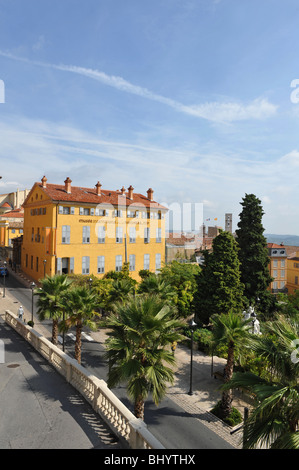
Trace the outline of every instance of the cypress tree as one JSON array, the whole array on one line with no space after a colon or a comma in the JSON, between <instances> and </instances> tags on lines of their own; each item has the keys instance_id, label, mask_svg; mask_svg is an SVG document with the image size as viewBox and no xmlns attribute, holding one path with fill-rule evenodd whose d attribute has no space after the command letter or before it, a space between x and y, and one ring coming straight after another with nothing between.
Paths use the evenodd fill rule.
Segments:
<instances>
[{"instance_id":1,"label":"cypress tree","mask_svg":"<svg viewBox=\"0 0 299 470\"><path fill-rule=\"evenodd\" d=\"M219 235L213 239L212 252L203 251L205 261L201 271L196 277L197 287L194 302L197 322L201 324L208 324L211 315L231 312L234 313L242 312L243 306L243 291L244 287L240 280L240 265L238 257L238 248L235 240L231 233L222 230Z\"/></svg>"},{"instance_id":2,"label":"cypress tree","mask_svg":"<svg viewBox=\"0 0 299 470\"><path fill-rule=\"evenodd\" d=\"M243 207L242 211L239 216L240 218L236 232L239 249L239 255L241 274L241 280L245 286L244 295L247 300L247 305L256 305L259 300L258 308L267 315L272 309L275 302L275 298L268 289L272 279L269 270L269 260L267 245L267 241L263 234L264 230L262 223L262 218L264 214L261 202L254 194L246 194L241 203Z\"/></svg>"}]
</instances>

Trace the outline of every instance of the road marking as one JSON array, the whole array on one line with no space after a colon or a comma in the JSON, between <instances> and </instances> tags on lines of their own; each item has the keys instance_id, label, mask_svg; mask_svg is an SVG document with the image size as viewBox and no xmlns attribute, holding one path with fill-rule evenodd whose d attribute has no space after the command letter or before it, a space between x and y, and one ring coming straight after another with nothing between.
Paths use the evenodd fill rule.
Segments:
<instances>
[{"instance_id":1,"label":"road marking","mask_svg":"<svg viewBox=\"0 0 299 470\"><path fill-rule=\"evenodd\" d=\"M85 336L83 337L89 341L93 341L93 338L85 333L86 332L82 332L82 336Z\"/></svg>"},{"instance_id":2,"label":"road marking","mask_svg":"<svg viewBox=\"0 0 299 470\"><path fill-rule=\"evenodd\" d=\"M93 338L84 332L82 332L82 336L87 340L90 341L94 341ZM68 333L67 336L74 341L76 340L76 338L74 334L70 333ZM58 336L58 340L61 344L63 342L63 338L60 336Z\"/></svg>"}]
</instances>

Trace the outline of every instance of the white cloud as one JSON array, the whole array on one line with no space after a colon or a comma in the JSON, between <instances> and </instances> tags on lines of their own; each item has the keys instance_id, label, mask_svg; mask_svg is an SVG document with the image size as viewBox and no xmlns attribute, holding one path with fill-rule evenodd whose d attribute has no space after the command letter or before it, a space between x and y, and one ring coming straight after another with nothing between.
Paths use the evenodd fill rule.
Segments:
<instances>
[{"instance_id":1,"label":"white cloud","mask_svg":"<svg viewBox=\"0 0 299 470\"><path fill-rule=\"evenodd\" d=\"M135 85L118 76L109 75L104 72L84 67L69 65L60 65L28 60L27 58L18 57L6 52L0 51L0 55L15 60L33 64L39 66L72 73L82 75L122 91L139 96L143 98L162 103L180 112L199 118L214 122L229 123L236 121L253 119L256 120L266 119L276 114L277 107L264 98L258 98L247 104L239 103L233 101L229 102L211 102L198 105L185 105L173 99L162 96L151 91L146 88Z\"/></svg>"},{"instance_id":2,"label":"white cloud","mask_svg":"<svg viewBox=\"0 0 299 470\"><path fill-rule=\"evenodd\" d=\"M287 165L295 166L295 167L299 166L299 151L297 150L292 150L292 151L285 155L280 158L279 162L282 164L286 165L286 169L287 169Z\"/></svg>"}]
</instances>

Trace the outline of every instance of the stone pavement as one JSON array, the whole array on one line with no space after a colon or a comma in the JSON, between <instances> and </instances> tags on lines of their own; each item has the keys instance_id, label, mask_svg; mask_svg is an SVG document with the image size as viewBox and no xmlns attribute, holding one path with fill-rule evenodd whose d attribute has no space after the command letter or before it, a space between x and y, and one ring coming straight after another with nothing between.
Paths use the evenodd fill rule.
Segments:
<instances>
[{"instance_id":1,"label":"stone pavement","mask_svg":"<svg viewBox=\"0 0 299 470\"><path fill-rule=\"evenodd\" d=\"M241 430L231 434L232 428L228 426L209 412L221 397L221 392L219 388L222 383L220 379L215 379L212 373L212 358L199 351L193 351L193 378L192 385L193 395L188 394L190 386L190 362L191 352L189 348L183 345L179 345L175 352L176 363L175 372L175 381L168 391L168 397L187 412L198 419L204 424L237 449L241 449ZM1 314L7 309L11 310L13 313L17 313L19 305L11 294L7 290L5 298L1 298ZM235 391L233 405L239 409L243 417L245 407L250 408L250 404L241 393ZM96 341L103 344L105 343L106 335L105 329L98 330L100 331L87 333ZM213 371L222 371L226 362L223 358L213 357ZM49 332L42 323L35 321L34 328L49 339L51 338ZM25 309L24 317L27 321L31 319L31 313ZM25 285L29 288L30 280L23 280Z\"/></svg>"}]
</instances>

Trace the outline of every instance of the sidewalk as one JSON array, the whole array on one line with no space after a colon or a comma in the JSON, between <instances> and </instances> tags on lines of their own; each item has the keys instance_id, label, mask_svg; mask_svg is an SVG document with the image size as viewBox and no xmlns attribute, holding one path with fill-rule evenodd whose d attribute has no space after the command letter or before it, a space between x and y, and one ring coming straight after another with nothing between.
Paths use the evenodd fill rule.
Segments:
<instances>
[{"instance_id":1,"label":"sidewalk","mask_svg":"<svg viewBox=\"0 0 299 470\"><path fill-rule=\"evenodd\" d=\"M193 351L193 378L192 385L193 395L188 394L190 386L190 358L191 352L189 348L183 345L179 345L175 352L176 363L175 372L175 381L168 391L168 397L187 412L201 421L205 425L236 448L241 449L241 430L231 435L232 428L228 426L209 412L213 407L221 398L221 391L219 391L222 381L213 377L211 365L212 358L199 351ZM1 315L7 308L17 315L19 303L13 298L9 292L6 292L6 297L1 300ZM245 407L250 407L249 403L245 401L241 393L234 392L233 406L239 409L243 417ZM106 332L104 328L96 332L89 332L89 335L96 341L104 345L106 338ZM226 360L221 358L213 357L213 372L223 370ZM35 320L34 328L50 340L50 333L41 322ZM31 314L28 310L24 309L24 317L26 321L31 320ZM23 282L26 287L30 287L30 280L23 279ZM20 279L20 275L16 275Z\"/></svg>"}]
</instances>

